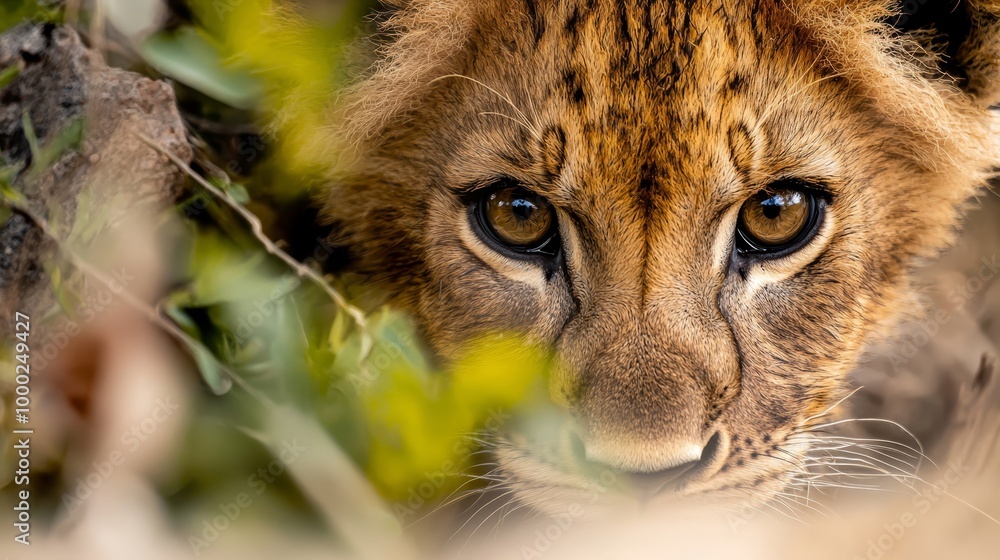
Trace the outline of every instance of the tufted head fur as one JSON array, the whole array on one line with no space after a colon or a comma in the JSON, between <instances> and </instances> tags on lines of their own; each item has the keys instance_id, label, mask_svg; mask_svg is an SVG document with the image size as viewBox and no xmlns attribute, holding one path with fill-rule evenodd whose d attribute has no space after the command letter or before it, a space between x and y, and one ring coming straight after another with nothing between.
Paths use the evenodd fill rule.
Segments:
<instances>
[{"instance_id":1,"label":"tufted head fur","mask_svg":"<svg viewBox=\"0 0 1000 560\"><path fill-rule=\"evenodd\" d=\"M575 420L558 442L539 443L528 434L505 434L496 448L502 477L532 503L552 488L586 491L588 480L575 465L581 456L619 473L659 473L694 464L672 495L767 495L785 486L810 443L809 431L845 393L845 378L871 338L884 333L907 301L909 268L950 243L964 204L983 184L1000 158L990 106L1000 98L1000 2L927 0L909 12L879 0L692 0L678 1L544 0L410 0L393 7L383 22L377 64L344 98L340 135L354 140L359 158L332 185L325 208L360 272L386 289L393 302L412 312L433 348L444 360L458 352L470 336L513 329L554 347L558 361L551 392ZM469 197L502 177L545 197L555 207L561 250L547 261L514 259L484 242L470 222ZM733 246L739 211L747 199L778 180L806 181L822 193L826 209L813 239L791 254L771 259L742 258Z\"/></svg>"}]
</instances>

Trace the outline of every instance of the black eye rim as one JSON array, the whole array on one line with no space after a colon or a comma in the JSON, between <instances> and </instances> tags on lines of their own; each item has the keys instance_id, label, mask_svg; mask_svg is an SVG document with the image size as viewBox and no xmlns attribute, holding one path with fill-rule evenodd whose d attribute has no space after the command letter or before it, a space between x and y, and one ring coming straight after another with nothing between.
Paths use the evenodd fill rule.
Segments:
<instances>
[{"instance_id":1,"label":"black eye rim","mask_svg":"<svg viewBox=\"0 0 1000 560\"><path fill-rule=\"evenodd\" d=\"M810 242L817 234L824 221L827 208L830 203L830 194L819 184L801 180L786 179L773 182L753 196L783 190L794 190L802 193L806 196L810 206L806 223L795 238L788 242L777 246L769 246L757 240L745 230L741 211L737 223L735 241L735 248L738 255L746 259L763 259L772 260L781 258L797 252Z\"/></svg>"},{"instance_id":2,"label":"black eye rim","mask_svg":"<svg viewBox=\"0 0 1000 560\"><path fill-rule=\"evenodd\" d=\"M561 249L561 243L559 237L558 217L554 212L552 223L545 237L540 243L529 245L515 245L503 240L490 224L486 214L486 204L489 200L490 196L502 190L512 188L520 190L527 194L543 198L529 189L523 183L511 178L502 178L490 182L487 186L477 189L469 194L467 203L470 221L476 234L494 250L507 257L518 259L536 259L541 258L550 259L556 257Z\"/></svg>"}]
</instances>

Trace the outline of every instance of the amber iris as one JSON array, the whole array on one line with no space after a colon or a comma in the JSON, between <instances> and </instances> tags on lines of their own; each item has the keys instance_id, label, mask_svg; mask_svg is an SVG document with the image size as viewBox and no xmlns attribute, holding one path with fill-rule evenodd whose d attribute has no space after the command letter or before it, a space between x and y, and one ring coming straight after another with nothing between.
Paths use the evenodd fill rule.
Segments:
<instances>
[{"instance_id":1,"label":"amber iris","mask_svg":"<svg viewBox=\"0 0 1000 560\"><path fill-rule=\"evenodd\" d=\"M540 246L552 237L552 231L556 220L554 209L545 199L521 187L505 187L492 192L483 201L482 213L485 223L499 242L516 249L529 249Z\"/></svg>"},{"instance_id":2,"label":"amber iris","mask_svg":"<svg viewBox=\"0 0 1000 560\"><path fill-rule=\"evenodd\" d=\"M740 229L750 243L760 249L779 249L796 243L810 225L813 215L815 202L812 196L800 190L792 189L781 189L772 191L762 191L745 202L740 212Z\"/></svg>"}]
</instances>

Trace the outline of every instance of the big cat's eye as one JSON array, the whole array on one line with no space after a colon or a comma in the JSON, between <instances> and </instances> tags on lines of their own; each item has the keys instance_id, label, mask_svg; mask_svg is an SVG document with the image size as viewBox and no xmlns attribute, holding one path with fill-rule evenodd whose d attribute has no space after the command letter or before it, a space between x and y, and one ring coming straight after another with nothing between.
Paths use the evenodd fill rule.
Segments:
<instances>
[{"instance_id":1,"label":"big cat's eye","mask_svg":"<svg viewBox=\"0 0 1000 560\"><path fill-rule=\"evenodd\" d=\"M490 242L516 254L530 254L553 255L558 251L557 232L557 222L554 209L547 200L512 181L504 181L492 188L486 190L474 204L473 209L478 224Z\"/></svg>"},{"instance_id":2,"label":"big cat's eye","mask_svg":"<svg viewBox=\"0 0 1000 560\"><path fill-rule=\"evenodd\" d=\"M822 201L810 190L800 187L794 183L784 184L779 183L759 192L744 203L740 210L737 231L737 248L746 253L753 253L765 256L774 256L792 251L802 246L815 234L822 209Z\"/></svg>"}]
</instances>

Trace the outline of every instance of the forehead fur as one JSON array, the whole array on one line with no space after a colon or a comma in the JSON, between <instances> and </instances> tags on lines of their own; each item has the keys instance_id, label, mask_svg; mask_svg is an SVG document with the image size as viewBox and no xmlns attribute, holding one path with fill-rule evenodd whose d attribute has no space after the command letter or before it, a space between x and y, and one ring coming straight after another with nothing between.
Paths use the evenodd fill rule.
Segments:
<instances>
[{"instance_id":1,"label":"forehead fur","mask_svg":"<svg viewBox=\"0 0 1000 560\"><path fill-rule=\"evenodd\" d=\"M526 33L536 46L550 36L585 27L585 20L595 18L618 25L619 37L595 27L580 39L590 51L624 49L632 32L658 38L668 50L684 53L698 43L712 14L742 27L752 22L760 46L794 36L800 48L813 50L826 73L839 75L853 88L852 93L872 103L890 121L913 133L912 154L930 165L980 169L1000 152L996 139L983 115L984 107L996 101L987 91L979 98L962 93L953 79L944 79L930 68L937 54L928 44L896 32L887 23L893 13L891 0L802 0L785 2L718 0L671 2L625 2L598 0L559 1L547 0L414 0L396 3L381 25L382 43L377 61L362 80L344 95L343 127L337 133L362 145L384 134L386 128L410 118L422 99L437 87L439 78L463 70L472 58L496 58L498 63L517 64L518 47ZM1000 2L979 2L982 18L1000 15Z\"/></svg>"}]
</instances>

